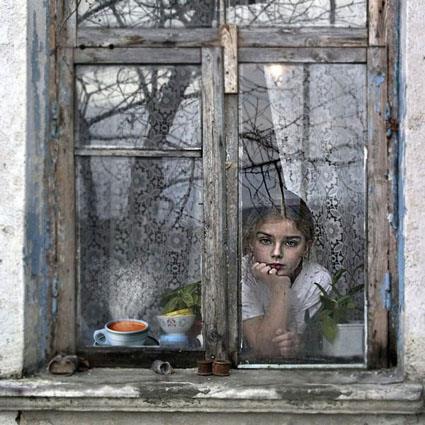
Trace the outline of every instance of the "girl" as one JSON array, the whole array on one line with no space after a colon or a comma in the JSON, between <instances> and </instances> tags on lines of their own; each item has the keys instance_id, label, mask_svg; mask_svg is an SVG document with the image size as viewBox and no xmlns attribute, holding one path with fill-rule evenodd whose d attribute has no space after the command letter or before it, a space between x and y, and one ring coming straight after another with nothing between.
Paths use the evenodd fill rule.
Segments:
<instances>
[{"instance_id":1,"label":"girl","mask_svg":"<svg viewBox=\"0 0 425 425\"><path fill-rule=\"evenodd\" d=\"M262 208L252 209L247 220L244 248L247 252L242 261L242 316L244 337L256 358L285 357L294 357L299 350L301 337L305 329L305 318L313 316L320 307L320 291L314 283L319 283L325 290L330 291L331 277L327 270L318 264L307 260L313 241L314 227L312 214L303 200L290 191L284 191L281 208Z\"/></svg>"}]
</instances>

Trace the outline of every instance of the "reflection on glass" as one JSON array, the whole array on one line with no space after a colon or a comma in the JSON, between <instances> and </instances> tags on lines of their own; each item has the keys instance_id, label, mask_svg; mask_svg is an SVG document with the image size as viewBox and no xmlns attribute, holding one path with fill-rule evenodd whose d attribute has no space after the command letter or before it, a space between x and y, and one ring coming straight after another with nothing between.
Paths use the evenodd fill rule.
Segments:
<instances>
[{"instance_id":1,"label":"reflection on glass","mask_svg":"<svg viewBox=\"0 0 425 425\"><path fill-rule=\"evenodd\" d=\"M241 156L241 196L243 248L242 269L242 359L250 363L319 362L357 362L363 359L363 335L365 231L365 187L366 75L364 65L253 65L241 65L240 124ZM356 332L359 346L352 352L331 351L327 340L337 341L346 330L340 330L339 322L349 322L349 331Z\"/></svg>"},{"instance_id":2,"label":"reflection on glass","mask_svg":"<svg viewBox=\"0 0 425 425\"><path fill-rule=\"evenodd\" d=\"M184 292L193 298L188 308L195 314L200 312L199 305L200 299L194 298L200 289L199 284L193 284L200 281L202 240L202 191L201 160L185 159L148 159L97 157L79 157L77 163L77 198L79 278L80 344L93 345L93 331L102 328L108 321L126 318L141 319L149 322L150 334L159 340L167 330L179 332L191 337L190 347L196 347L195 338L199 333L199 317L186 329L191 312L181 311L188 306L180 304L182 297L174 292L164 301L164 294L170 295L170 291L192 284L191 288L186 288ZM170 320L160 321L158 314L173 313ZM172 298L176 304L165 311L166 304Z\"/></svg>"},{"instance_id":3,"label":"reflection on glass","mask_svg":"<svg viewBox=\"0 0 425 425\"><path fill-rule=\"evenodd\" d=\"M274 1L256 0L229 0L229 6L227 12L227 18L229 22L242 26L258 27L285 26L303 27L320 26L363 27L366 25L366 12L367 4L366 0L278 0Z\"/></svg>"},{"instance_id":4,"label":"reflection on glass","mask_svg":"<svg viewBox=\"0 0 425 425\"><path fill-rule=\"evenodd\" d=\"M77 70L77 96L78 101L77 142L80 146L96 146L162 149L181 149L201 146L200 81L200 68L195 66L170 66L166 67L150 66L79 66Z\"/></svg>"},{"instance_id":5,"label":"reflection on glass","mask_svg":"<svg viewBox=\"0 0 425 425\"><path fill-rule=\"evenodd\" d=\"M113 28L122 27L128 28L133 27L155 28L210 27L215 17L216 10L214 1L206 0L196 0L198 1L184 0L175 1L171 0L82 0L78 6L78 21L80 27L109 27Z\"/></svg>"}]
</instances>

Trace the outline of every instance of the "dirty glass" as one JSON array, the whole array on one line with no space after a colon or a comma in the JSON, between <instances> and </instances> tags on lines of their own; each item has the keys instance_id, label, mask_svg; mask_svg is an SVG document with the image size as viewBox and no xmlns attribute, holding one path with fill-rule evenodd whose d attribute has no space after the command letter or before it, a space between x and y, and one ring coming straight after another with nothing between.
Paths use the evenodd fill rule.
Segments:
<instances>
[{"instance_id":1,"label":"dirty glass","mask_svg":"<svg viewBox=\"0 0 425 425\"><path fill-rule=\"evenodd\" d=\"M241 267L242 321L241 363L305 363L362 362L364 351L364 299L366 236L365 153L367 128L366 117L366 68L360 64L241 64L240 71L239 124L240 156L240 205L242 220L241 238L242 250ZM347 343L341 339L346 332L351 332Z\"/></svg>"},{"instance_id":2,"label":"dirty glass","mask_svg":"<svg viewBox=\"0 0 425 425\"><path fill-rule=\"evenodd\" d=\"M263 27L280 26L301 27L324 26L353 27L365 27L366 24L367 0L261 0L228 0L227 15L227 21L243 27Z\"/></svg>"},{"instance_id":3,"label":"dirty glass","mask_svg":"<svg viewBox=\"0 0 425 425\"><path fill-rule=\"evenodd\" d=\"M77 132L76 145L82 147L90 146L128 148L175 149L197 148L201 146L201 120L200 67L196 66L178 65L180 66L78 66L77 71Z\"/></svg>"},{"instance_id":4,"label":"dirty glass","mask_svg":"<svg viewBox=\"0 0 425 425\"><path fill-rule=\"evenodd\" d=\"M206 0L181 0L177 1L173 0L83 0L78 3L78 21L79 27L126 28L136 27L151 28L182 28L211 27L216 18L216 7L214 1Z\"/></svg>"},{"instance_id":5,"label":"dirty glass","mask_svg":"<svg viewBox=\"0 0 425 425\"><path fill-rule=\"evenodd\" d=\"M164 331L160 326L158 315L164 314L163 295L187 284L200 281L203 222L202 217L202 159L93 157L77 157L76 179L79 276L79 327L80 345L93 345L93 332L104 327L108 321L122 319L136 319L148 322L150 335L160 342ZM182 333L190 339L175 339L186 348L197 348L199 343L194 325ZM155 340L149 338L148 345L156 345ZM176 305L175 310L184 307ZM175 322L181 315L173 318Z\"/></svg>"},{"instance_id":6,"label":"dirty glass","mask_svg":"<svg viewBox=\"0 0 425 425\"><path fill-rule=\"evenodd\" d=\"M200 347L200 297L202 234L202 158L179 158L181 149L202 149L201 130L200 69L196 66L90 66L83 65L76 68L76 192L77 204L79 337L81 346L93 345L95 331L101 329L108 322L121 319L143 320L149 324L149 338L142 337L137 343L189 349ZM99 345L116 345L113 340L95 339ZM156 150L155 158L144 157L146 149ZM200 155L199 151L191 154Z\"/></svg>"}]
</instances>

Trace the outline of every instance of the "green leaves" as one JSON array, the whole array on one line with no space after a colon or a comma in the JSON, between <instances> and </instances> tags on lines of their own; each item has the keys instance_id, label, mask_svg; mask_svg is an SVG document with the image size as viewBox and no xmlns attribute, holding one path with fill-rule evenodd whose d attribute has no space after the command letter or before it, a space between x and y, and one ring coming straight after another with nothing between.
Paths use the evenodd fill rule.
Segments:
<instances>
[{"instance_id":1,"label":"green leaves","mask_svg":"<svg viewBox=\"0 0 425 425\"><path fill-rule=\"evenodd\" d=\"M321 329L324 336L328 341L332 342L335 340L337 333L337 322L331 317L327 311L324 311L318 314L321 322Z\"/></svg>"},{"instance_id":2,"label":"green leaves","mask_svg":"<svg viewBox=\"0 0 425 425\"><path fill-rule=\"evenodd\" d=\"M169 313L169 312L183 308L185 307L181 305L180 304L180 300L177 298L171 298L165 305L163 308L163 314Z\"/></svg>"},{"instance_id":3,"label":"green leaves","mask_svg":"<svg viewBox=\"0 0 425 425\"><path fill-rule=\"evenodd\" d=\"M180 288L164 293L161 298L161 306L163 306L162 314L166 314L173 311L186 308L190 308L194 314L200 317L201 313L201 281L197 281L186 285Z\"/></svg>"},{"instance_id":4,"label":"green leaves","mask_svg":"<svg viewBox=\"0 0 425 425\"><path fill-rule=\"evenodd\" d=\"M319 283L314 283L319 289L321 293L320 298L322 304L318 314L322 334L328 341L333 342L336 338L338 329L337 325L340 323L347 323L352 316L357 307L354 301L354 295L363 290L364 286L363 284L348 287L345 294L337 287L341 277L348 271L345 269L340 269L332 276L331 291L328 293ZM363 266L359 266L356 269Z\"/></svg>"}]
</instances>

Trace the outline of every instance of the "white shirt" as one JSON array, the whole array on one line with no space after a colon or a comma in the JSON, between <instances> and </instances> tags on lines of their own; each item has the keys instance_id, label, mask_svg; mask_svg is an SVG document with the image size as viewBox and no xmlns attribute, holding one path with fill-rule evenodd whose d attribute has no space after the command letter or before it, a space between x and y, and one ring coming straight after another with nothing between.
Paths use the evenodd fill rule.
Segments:
<instances>
[{"instance_id":1,"label":"white shirt","mask_svg":"<svg viewBox=\"0 0 425 425\"><path fill-rule=\"evenodd\" d=\"M305 314L307 310L310 318L320 309L320 289L313 283L319 283L328 293L331 289L331 277L329 273L325 268L318 264L304 261L300 272L293 283L289 295L289 301L290 309L288 321L288 328L300 334L304 332L305 328ZM257 280L252 273L252 264L250 255L242 258L242 320L245 320L264 315L270 305L271 299L270 291L268 286Z\"/></svg>"}]
</instances>

